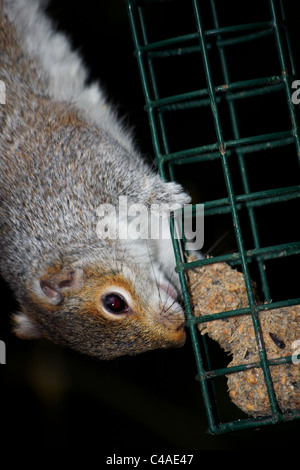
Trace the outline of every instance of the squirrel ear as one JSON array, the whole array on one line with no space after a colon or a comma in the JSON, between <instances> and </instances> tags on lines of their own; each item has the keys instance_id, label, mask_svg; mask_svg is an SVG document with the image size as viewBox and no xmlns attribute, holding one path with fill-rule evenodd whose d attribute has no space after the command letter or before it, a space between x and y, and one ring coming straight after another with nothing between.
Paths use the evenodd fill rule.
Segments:
<instances>
[{"instance_id":1,"label":"squirrel ear","mask_svg":"<svg viewBox=\"0 0 300 470\"><path fill-rule=\"evenodd\" d=\"M14 324L13 331L20 339L37 339L42 337L42 333L39 329L37 325L32 322L24 313L20 312L17 313L13 315L13 320Z\"/></svg>"},{"instance_id":2,"label":"squirrel ear","mask_svg":"<svg viewBox=\"0 0 300 470\"><path fill-rule=\"evenodd\" d=\"M69 289L73 290L79 288L83 286L83 271L80 269L64 268L57 273L49 274L39 280L39 285L42 295L53 304L58 305L63 299L63 293Z\"/></svg>"}]
</instances>

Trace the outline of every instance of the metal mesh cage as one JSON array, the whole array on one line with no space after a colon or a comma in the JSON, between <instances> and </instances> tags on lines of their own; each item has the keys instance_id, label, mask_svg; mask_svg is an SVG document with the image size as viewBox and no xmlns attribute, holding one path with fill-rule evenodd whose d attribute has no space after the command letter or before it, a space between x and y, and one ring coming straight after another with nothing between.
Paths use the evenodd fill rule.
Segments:
<instances>
[{"instance_id":1,"label":"metal mesh cage","mask_svg":"<svg viewBox=\"0 0 300 470\"><path fill-rule=\"evenodd\" d=\"M300 410L283 413L278 406L270 372L270 365L290 363L292 356L268 360L264 344L259 315L274 308L300 304L293 268L299 262L300 246L298 228L292 225L299 210L299 166L300 146L297 109L291 98L293 81L296 77L289 39L285 23L284 2L269 0L245 6L214 0L161 1L149 0L127 0L128 12L146 104L155 153L160 175L165 179L177 180L193 173L196 187L207 186L207 191L198 195L199 202L204 203L206 225L214 218L219 226L224 222L232 233L235 241L235 249L228 253L219 254L190 263L181 255L185 245L174 237L173 243L186 311L187 320L208 420L208 431L216 434L228 431L281 422L300 417ZM238 267L243 274L249 303L247 308L221 312L212 316L194 317L185 274L191 268L224 261ZM251 315L259 353L259 361L246 365L242 363L229 368L211 359L209 340L198 332L197 324L246 314ZM261 368L267 389L271 411L270 416L251 417L234 413L224 420L221 408L228 390L217 385L219 380L234 372L242 371L247 368ZM260 287L261 303L256 301L251 280L253 276ZM166 37L164 25L166 21L173 24Z\"/></svg>"}]
</instances>

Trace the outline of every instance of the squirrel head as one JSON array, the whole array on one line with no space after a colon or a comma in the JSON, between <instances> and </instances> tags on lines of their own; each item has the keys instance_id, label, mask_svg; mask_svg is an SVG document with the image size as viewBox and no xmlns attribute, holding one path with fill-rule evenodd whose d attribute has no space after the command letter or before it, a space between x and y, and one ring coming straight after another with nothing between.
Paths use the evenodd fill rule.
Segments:
<instances>
[{"instance_id":1,"label":"squirrel head","mask_svg":"<svg viewBox=\"0 0 300 470\"><path fill-rule=\"evenodd\" d=\"M126 354L133 355L157 348L180 347L185 343L184 319L183 312L177 300L175 288L165 279L156 277L155 273L149 273L137 265L126 263L126 270L113 270L103 269L98 263L87 267L68 266L57 263L46 270L45 274L35 280L29 289L22 313L14 314L14 330L17 336L23 339L46 338L54 342L99 359L111 359Z\"/></svg>"}]
</instances>

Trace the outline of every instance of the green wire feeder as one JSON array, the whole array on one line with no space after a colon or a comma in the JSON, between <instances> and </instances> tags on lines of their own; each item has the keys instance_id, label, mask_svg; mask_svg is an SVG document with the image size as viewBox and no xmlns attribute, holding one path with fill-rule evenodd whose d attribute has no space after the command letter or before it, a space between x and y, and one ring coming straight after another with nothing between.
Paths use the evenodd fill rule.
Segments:
<instances>
[{"instance_id":1,"label":"green wire feeder","mask_svg":"<svg viewBox=\"0 0 300 470\"><path fill-rule=\"evenodd\" d=\"M222 174L225 191L220 197L201 200L204 205L205 223L214 217L224 220L228 215L236 243L234 251L188 263L184 242L173 237L173 243L192 343L208 421L208 432L215 434L293 420L300 417L300 409L282 412L277 401L269 366L292 363L293 356L268 359L262 331L262 318L274 310L300 305L300 298L291 290L283 289L284 298L280 297L278 287L288 283L288 267L283 271L280 262L299 262L300 244L295 228L286 242L279 229L275 237L264 237L268 222L260 212L265 208L277 217L277 227L281 219L282 207L299 212L299 168L300 146L297 109L291 98L293 81L297 78L288 35L285 25L284 2L269 0L260 3L264 18L259 21L221 26L223 17L217 9L227 2L187 0L180 2L173 0L127 0L128 13L146 104L157 165L162 179L178 179L177 175L193 173L197 167L197 184L201 188L201 179L214 181L216 169ZM215 263L228 263L228 269L238 268L243 279L247 301L243 307L200 317L194 315L187 280L190 270L212 268ZM234 320L239 321L241 315L249 315L257 344L258 358L257 362L236 364L232 367L219 366L210 352L212 341L198 332L205 323L214 329L214 322ZM261 370L267 391L270 411L266 416L249 416L236 408L230 401L226 387L227 375L248 370L253 371ZM261 134L261 127L252 135L244 136L243 123L239 113L242 104L274 95L265 110L270 114L270 123L277 122L273 130ZM254 77L246 80L231 80L230 74L236 47L242 48L259 47L257 54L265 49L262 62L268 62L270 73L258 77L261 67L254 63L252 67ZM189 75L193 90L180 90L170 96L167 88L160 85L165 63L170 58L175 65L184 59L192 61L195 73ZM169 18L175 18L177 8L186 20L189 15L190 30L171 37L155 39L156 21L169 10ZM192 110L195 114L206 111L208 131L201 132L206 121L193 122L198 129L190 144L172 138L184 123L184 114ZM255 185L248 169L252 166L258 179L262 163L266 157L272 176L280 150L280 177L272 179L270 185L262 189ZM254 273L261 301L258 301L252 282ZM176 84L175 74L169 83L172 91ZM228 2L229 18L236 18L235 11L231 11ZM280 340L274 335L273 340L280 350ZM274 289L271 279L280 279ZM278 114L279 101L285 110ZM259 120L260 109L252 121ZM198 74L200 86L194 85ZM171 230L174 235L174 227L171 220ZM215 194L220 194L216 184Z\"/></svg>"}]
</instances>

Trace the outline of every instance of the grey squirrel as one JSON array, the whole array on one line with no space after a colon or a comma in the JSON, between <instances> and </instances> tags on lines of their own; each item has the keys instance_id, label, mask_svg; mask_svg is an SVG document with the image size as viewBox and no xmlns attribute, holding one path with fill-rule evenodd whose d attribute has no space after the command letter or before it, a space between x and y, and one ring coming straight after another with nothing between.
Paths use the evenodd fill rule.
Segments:
<instances>
[{"instance_id":1,"label":"grey squirrel","mask_svg":"<svg viewBox=\"0 0 300 470\"><path fill-rule=\"evenodd\" d=\"M45 13L39 0L2 0L0 4L1 16L1 32L0 79L5 85L5 104L1 104L0 171L1 178L0 273L12 288L21 310L13 316L14 331L20 338L29 339L44 337L54 342L100 359L110 359L125 354L134 355L151 349L181 346L185 342L184 315L177 297L178 293L174 270L174 257L170 240L142 240L100 237L96 227L99 222L99 205L109 205L117 208L120 196L126 196L128 204L140 204L148 208L177 203L180 207L190 202L190 198L178 183L162 181L151 166L145 162L135 147L131 133L123 128L97 82L86 85L87 73L78 54L72 50L66 37L55 30Z\"/></svg>"}]
</instances>

